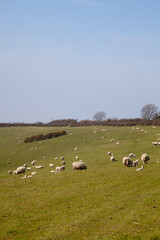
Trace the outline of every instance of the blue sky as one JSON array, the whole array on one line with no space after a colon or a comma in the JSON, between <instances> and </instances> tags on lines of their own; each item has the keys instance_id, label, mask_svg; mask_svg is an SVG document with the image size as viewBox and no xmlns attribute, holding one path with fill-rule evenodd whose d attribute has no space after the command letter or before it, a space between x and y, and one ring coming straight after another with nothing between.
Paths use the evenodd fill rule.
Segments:
<instances>
[{"instance_id":1,"label":"blue sky","mask_svg":"<svg viewBox=\"0 0 160 240\"><path fill-rule=\"evenodd\" d=\"M39 121L48 122L52 119L74 118L79 120L92 118L95 112L102 111L106 112L108 118L132 118L139 117L142 106L151 103L160 107L159 99L160 77L160 0L154 0L34 0L0 0L0 107L1 111L0 122L34 122Z\"/></svg>"}]
</instances>

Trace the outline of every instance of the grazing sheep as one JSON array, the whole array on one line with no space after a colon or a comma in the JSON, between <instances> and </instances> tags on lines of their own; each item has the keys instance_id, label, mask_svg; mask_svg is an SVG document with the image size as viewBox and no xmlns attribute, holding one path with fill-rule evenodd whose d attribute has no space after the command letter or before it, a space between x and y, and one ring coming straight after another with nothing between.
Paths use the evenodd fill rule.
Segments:
<instances>
[{"instance_id":1,"label":"grazing sheep","mask_svg":"<svg viewBox=\"0 0 160 240\"><path fill-rule=\"evenodd\" d=\"M26 169L24 166L22 166L18 167L15 171L14 169L14 174L18 174L25 173Z\"/></svg>"},{"instance_id":2,"label":"grazing sheep","mask_svg":"<svg viewBox=\"0 0 160 240\"><path fill-rule=\"evenodd\" d=\"M27 167L27 164L24 164L24 167Z\"/></svg>"},{"instance_id":3,"label":"grazing sheep","mask_svg":"<svg viewBox=\"0 0 160 240\"><path fill-rule=\"evenodd\" d=\"M35 166L35 169L42 169L44 167L42 166Z\"/></svg>"},{"instance_id":4,"label":"grazing sheep","mask_svg":"<svg viewBox=\"0 0 160 240\"><path fill-rule=\"evenodd\" d=\"M59 159L57 158L59 157L55 157L55 160Z\"/></svg>"},{"instance_id":5,"label":"grazing sheep","mask_svg":"<svg viewBox=\"0 0 160 240\"><path fill-rule=\"evenodd\" d=\"M9 169L8 174L12 174L12 171L10 170Z\"/></svg>"},{"instance_id":6,"label":"grazing sheep","mask_svg":"<svg viewBox=\"0 0 160 240\"><path fill-rule=\"evenodd\" d=\"M136 157L136 155L132 153L131 154L130 152L129 157Z\"/></svg>"},{"instance_id":7,"label":"grazing sheep","mask_svg":"<svg viewBox=\"0 0 160 240\"><path fill-rule=\"evenodd\" d=\"M66 162L64 161L62 161L62 164L66 164Z\"/></svg>"},{"instance_id":8,"label":"grazing sheep","mask_svg":"<svg viewBox=\"0 0 160 240\"><path fill-rule=\"evenodd\" d=\"M82 169L86 170L87 169L87 165L83 162L79 162L81 161L77 162L73 162L72 165L72 169L75 170L84 170Z\"/></svg>"},{"instance_id":9,"label":"grazing sheep","mask_svg":"<svg viewBox=\"0 0 160 240\"><path fill-rule=\"evenodd\" d=\"M34 171L36 172L32 172L31 175L33 176L38 172Z\"/></svg>"},{"instance_id":10,"label":"grazing sheep","mask_svg":"<svg viewBox=\"0 0 160 240\"><path fill-rule=\"evenodd\" d=\"M141 168L136 169L136 171L142 171L144 168L144 166L139 167Z\"/></svg>"},{"instance_id":11,"label":"grazing sheep","mask_svg":"<svg viewBox=\"0 0 160 240\"><path fill-rule=\"evenodd\" d=\"M134 167L139 166L138 161L139 163L139 159L138 159L134 161L133 162L132 167Z\"/></svg>"},{"instance_id":12,"label":"grazing sheep","mask_svg":"<svg viewBox=\"0 0 160 240\"><path fill-rule=\"evenodd\" d=\"M128 167L132 167L133 161L128 157L124 157L123 160L123 165Z\"/></svg>"},{"instance_id":13,"label":"grazing sheep","mask_svg":"<svg viewBox=\"0 0 160 240\"><path fill-rule=\"evenodd\" d=\"M111 156L110 159L111 161L115 161L115 157L113 156Z\"/></svg>"},{"instance_id":14,"label":"grazing sheep","mask_svg":"<svg viewBox=\"0 0 160 240\"><path fill-rule=\"evenodd\" d=\"M77 156L74 158L78 160L80 158Z\"/></svg>"},{"instance_id":15,"label":"grazing sheep","mask_svg":"<svg viewBox=\"0 0 160 240\"><path fill-rule=\"evenodd\" d=\"M57 165L55 173L59 172L59 174L61 170L65 170L65 167L63 166L60 167L58 166Z\"/></svg>"},{"instance_id":16,"label":"grazing sheep","mask_svg":"<svg viewBox=\"0 0 160 240\"><path fill-rule=\"evenodd\" d=\"M111 142L114 142L114 139L111 139Z\"/></svg>"},{"instance_id":17,"label":"grazing sheep","mask_svg":"<svg viewBox=\"0 0 160 240\"><path fill-rule=\"evenodd\" d=\"M111 155L111 152L108 152L108 155Z\"/></svg>"},{"instance_id":18,"label":"grazing sheep","mask_svg":"<svg viewBox=\"0 0 160 240\"><path fill-rule=\"evenodd\" d=\"M43 156L44 161L46 158L46 156Z\"/></svg>"},{"instance_id":19,"label":"grazing sheep","mask_svg":"<svg viewBox=\"0 0 160 240\"><path fill-rule=\"evenodd\" d=\"M31 167L27 167L27 171L30 171L31 169Z\"/></svg>"},{"instance_id":20,"label":"grazing sheep","mask_svg":"<svg viewBox=\"0 0 160 240\"><path fill-rule=\"evenodd\" d=\"M152 142L153 145L156 146L160 143L157 142Z\"/></svg>"},{"instance_id":21,"label":"grazing sheep","mask_svg":"<svg viewBox=\"0 0 160 240\"><path fill-rule=\"evenodd\" d=\"M10 164L12 162L8 161L7 164Z\"/></svg>"},{"instance_id":22,"label":"grazing sheep","mask_svg":"<svg viewBox=\"0 0 160 240\"><path fill-rule=\"evenodd\" d=\"M62 160L64 160L64 157L59 158Z\"/></svg>"},{"instance_id":23,"label":"grazing sheep","mask_svg":"<svg viewBox=\"0 0 160 240\"><path fill-rule=\"evenodd\" d=\"M147 154L143 154L141 157L141 159L143 162L143 164L147 164L150 159L150 158Z\"/></svg>"},{"instance_id":24,"label":"grazing sheep","mask_svg":"<svg viewBox=\"0 0 160 240\"><path fill-rule=\"evenodd\" d=\"M78 148L76 147L74 148L75 152Z\"/></svg>"},{"instance_id":25,"label":"grazing sheep","mask_svg":"<svg viewBox=\"0 0 160 240\"><path fill-rule=\"evenodd\" d=\"M31 163L32 167L34 165L37 160L33 160Z\"/></svg>"},{"instance_id":26,"label":"grazing sheep","mask_svg":"<svg viewBox=\"0 0 160 240\"><path fill-rule=\"evenodd\" d=\"M119 145L121 143L117 142L116 141L116 145Z\"/></svg>"},{"instance_id":27,"label":"grazing sheep","mask_svg":"<svg viewBox=\"0 0 160 240\"><path fill-rule=\"evenodd\" d=\"M50 171L53 173L56 171L52 170Z\"/></svg>"},{"instance_id":28,"label":"grazing sheep","mask_svg":"<svg viewBox=\"0 0 160 240\"><path fill-rule=\"evenodd\" d=\"M50 163L52 164L49 164L49 168L50 167L54 168L54 164Z\"/></svg>"}]
</instances>

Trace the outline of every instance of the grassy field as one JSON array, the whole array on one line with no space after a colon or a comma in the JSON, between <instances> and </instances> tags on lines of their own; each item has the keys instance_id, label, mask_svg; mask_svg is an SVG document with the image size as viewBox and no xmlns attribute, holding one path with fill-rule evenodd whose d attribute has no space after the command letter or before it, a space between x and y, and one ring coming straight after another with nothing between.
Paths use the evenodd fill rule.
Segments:
<instances>
[{"instance_id":1,"label":"grassy field","mask_svg":"<svg viewBox=\"0 0 160 240\"><path fill-rule=\"evenodd\" d=\"M61 128L22 127L0 128L0 240L66 240L77 240L86 239L91 240L95 239L102 240L138 240L142 239L147 240L156 240L160 239L160 163L156 163L158 158L160 161L160 146L153 147L152 142L157 140L160 133L160 127L145 126L134 130L130 127L124 127L120 128L112 127L99 127L94 134L95 127ZM137 155L133 160L139 159L143 153L148 153L151 159L149 164L145 165L143 171L136 172L136 168L128 168L122 165L122 158L129 155L132 152ZM43 169L37 170L37 174L31 178L22 179L23 175L8 175L8 169L14 170L25 163L29 167L33 159L37 159L37 165L43 165ZM45 133L66 130L68 135L53 139L30 143L23 143L25 137ZM85 171L72 171L71 165L77 155L86 163L89 168ZM66 170L58 174L50 172L49 164L53 162L55 166L62 166L60 156L64 156L66 163ZM111 162L107 151L113 152L116 162ZM78 146L77 152L73 149ZM140 166L143 164L140 159ZM8 160L12 163L7 164ZM57 160L53 159L58 156ZM114 138L114 142L110 141ZM46 159L42 158L46 155ZM118 146L116 142L120 143Z\"/></svg>"}]
</instances>

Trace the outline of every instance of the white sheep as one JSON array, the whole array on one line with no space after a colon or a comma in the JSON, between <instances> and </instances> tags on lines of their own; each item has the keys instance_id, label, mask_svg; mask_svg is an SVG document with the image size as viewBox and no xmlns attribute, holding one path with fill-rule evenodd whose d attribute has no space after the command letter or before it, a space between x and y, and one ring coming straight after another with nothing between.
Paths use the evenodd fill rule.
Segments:
<instances>
[{"instance_id":1,"label":"white sheep","mask_svg":"<svg viewBox=\"0 0 160 240\"><path fill-rule=\"evenodd\" d=\"M12 174L12 171L10 170L9 169L8 174Z\"/></svg>"},{"instance_id":2,"label":"white sheep","mask_svg":"<svg viewBox=\"0 0 160 240\"><path fill-rule=\"evenodd\" d=\"M25 167L27 167L27 164L22 165Z\"/></svg>"},{"instance_id":3,"label":"white sheep","mask_svg":"<svg viewBox=\"0 0 160 240\"><path fill-rule=\"evenodd\" d=\"M35 169L42 169L44 167L42 166L35 166Z\"/></svg>"},{"instance_id":4,"label":"white sheep","mask_svg":"<svg viewBox=\"0 0 160 240\"><path fill-rule=\"evenodd\" d=\"M132 153L131 154L130 152L129 157L136 157L136 155Z\"/></svg>"},{"instance_id":5,"label":"white sheep","mask_svg":"<svg viewBox=\"0 0 160 240\"><path fill-rule=\"evenodd\" d=\"M147 164L150 159L150 158L147 154L143 153L145 154L142 154L141 159L143 163L143 164Z\"/></svg>"},{"instance_id":6,"label":"white sheep","mask_svg":"<svg viewBox=\"0 0 160 240\"><path fill-rule=\"evenodd\" d=\"M74 158L78 160L80 158L77 156Z\"/></svg>"},{"instance_id":7,"label":"white sheep","mask_svg":"<svg viewBox=\"0 0 160 240\"><path fill-rule=\"evenodd\" d=\"M52 164L49 164L49 168L50 167L54 168L54 164L50 163Z\"/></svg>"},{"instance_id":8,"label":"white sheep","mask_svg":"<svg viewBox=\"0 0 160 240\"><path fill-rule=\"evenodd\" d=\"M64 161L62 161L62 164L66 164L66 162Z\"/></svg>"},{"instance_id":9,"label":"white sheep","mask_svg":"<svg viewBox=\"0 0 160 240\"><path fill-rule=\"evenodd\" d=\"M86 170L87 169L87 165L83 162L79 162L81 161L77 162L73 162L72 165L72 169L75 170L84 170L82 169Z\"/></svg>"},{"instance_id":10,"label":"white sheep","mask_svg":"<svg viewBox=\"0 0 160 240\"><path fill-rule=\"evenodd\" d=\"M78 148L79 147L75 147L74 150L76 151Z\"/></svg>"},{"instance_id":11,"label":"white sheep","mask_svg":"<svg viewBox=\"0 0 160 240\"><path fill-rule=\"evenodd\" d=\"M15 171L14 169L14 174L18 174L25 173L26 169L24 166L22 166L18 167Z\"/></svg>"},{"instance_id":12,"label":"white sheep","mask_svg":"<svg viewBox=\"0 0 160 240\"><path fill-rule=\"evenodd\" d=\"M31 167L27 167L27 171L30 171L31 169Z\"/></svg>"},{"instance_id":13,"label":"white sheep","mask_svg":"<svg viewBox=\"0 0 160 240\"><path fill-rule=\"evenodd\" d=\"M31 163L32 167L34 165L37 160L33 160Z\"/></svg>"},{"instance_id":14,"label":"white sheep","mask_svg":"<svg viewBox=\"0 0 160 240\"><path fill-rule=\"evenodd\" d=\"M139 159L138 159L134 161L133 162L132 167L134 167L139 166L138 161L139 163Z\"/></svg>"},{"instance_id":15,"label":"white sheep","mask_svg":"<svg viewBox=\"0 0 160 240\"><path fill-rule=\"evenodd\" d=\"M108 152L108 155L111 155L111 152Z\"/></svg>"},{"instance_id":16,"label":"white sheep","mask_svg":"<svg viewBox=\"0 0 160 240\"><path fill-rule=\"evenodd\" d=\"M58 166L57 165L55 173L59 172L60 174L61 170L65 170L65 167L63 166L60 167Z\"/></svg>"},{"instance_id":17,"label":"white sheep","mask_svg":"<svg viewBox=\"0 0 160 240\"><path fill-rule=\"evenodd\" d=\"M64 160L64 157L59 158L62 160Z\"/></svg>"},{"instance_id":18,"label":"white sheep","mask_svg":"<svg viewBox=\"0 0 160 240\"><path fill-rule=\"evenodd\" d=\"M128 157L124 157L123 160L123 165L127 166L128 167L132 167L133 161Z\"/></svg>"},{"instance_id":19,"label":"white sheep","mask_svg":"<svg viewBox=\"0 0 160 240\"><path fill-rule=\"evenodd\" d=\"M111 156L110 159L111 161L115 161L115 157L113 156Z\"/></svg>"},{"instance_id":20,"label":"white sheep","mask_svg":"<svg viewBox=\"0 0 160 240\"><path fill-rule=\"evenodd\" d=\"M139 167L141 168L136 169L136 171L142 171L144 168L144 166Z\"/></svg>"}]
</instances>

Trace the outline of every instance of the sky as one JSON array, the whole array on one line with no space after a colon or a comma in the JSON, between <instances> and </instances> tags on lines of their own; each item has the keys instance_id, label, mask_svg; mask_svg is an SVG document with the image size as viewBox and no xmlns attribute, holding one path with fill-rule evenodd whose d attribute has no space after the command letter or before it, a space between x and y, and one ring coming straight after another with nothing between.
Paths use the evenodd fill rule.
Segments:
<instances>
[{"instance_id":1,"label":"sky","mask_svg":"<svg viewBox=\"0 0 160 240\"><path fill-rule=\"evenodd\" d=\"M160 105L160 99L159 95L160 85L160 0L26 0L0 0L0 122L35 122L40 121L46 123L52 120L73 118L79 120L91 119L96 112L102 111L106 113L107 118L139 118L141 109L145 104L155 104L159 109Z\"/></svg>"}]
</instances>

